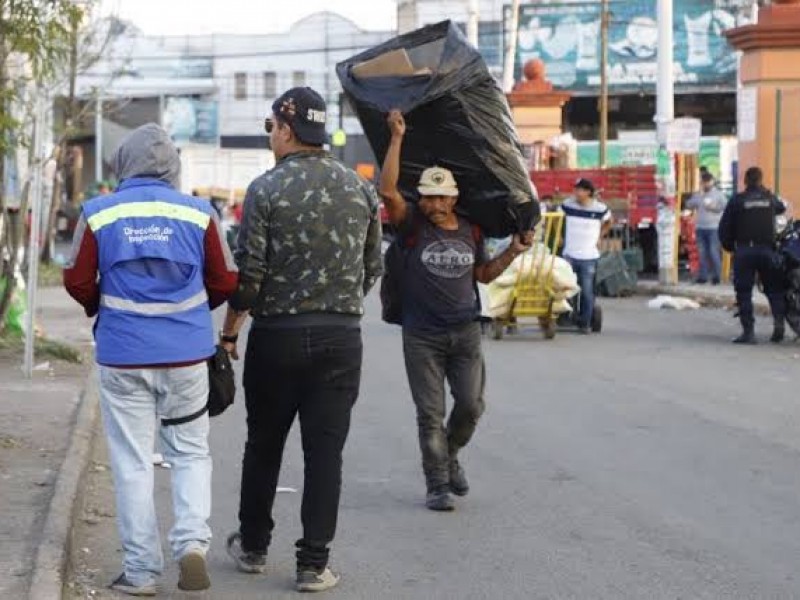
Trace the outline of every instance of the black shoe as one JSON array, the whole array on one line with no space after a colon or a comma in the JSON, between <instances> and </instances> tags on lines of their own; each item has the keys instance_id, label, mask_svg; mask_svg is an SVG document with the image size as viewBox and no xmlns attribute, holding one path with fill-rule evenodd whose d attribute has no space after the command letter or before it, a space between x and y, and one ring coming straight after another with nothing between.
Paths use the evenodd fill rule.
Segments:
<instances>
[{"instance_id":1,"label":"black shoe","mask_svg":"<svg viewBox=\"0 0 800 600\"><path fill-rule=\"evenodd\" d=\"M738 337L733 340L733 344L748 345L756 345L757 343L753 330L746 330Z\"/></svg>"},{"instance_id":2,"label":"black shoe","mask_svg":"<svg viewBox=\"0 0 800 600\"><path fill-rule=\"evenodd\" d=\"M426 507L431 510L435 511L446 512L452 511L456 508L449 492L449 486L442 486L434 490L429 491L426 497Z\"/></svg>"},{"instance_id":3,"label":"black shoe","mask_svg":"<svg viewBox=\"0 0 800 600\"><path fill-rule=\"evenodd\" d=\"M780 324L776 323L774 327L772 335L770 339L772 343L778 344L783 342L785 338L785 327L782 322Z\"/></svg>"},{"instance_id":4,"label":"black shoe","mask_svg":"<svg viewBox=\"0 0 800 600\"><path fill-rule=\"evenodd\" d=\"M589 326L579 326L578 331L579 334L584 335L589 335L591 334L591 330Z\"/></svg>"},{"instance_id":5,"label":"black shoe","mask_svg":"<svg viewBox=\"0 0 800 600\"><path fill-rule=\"evenodd\" d=\"M700 285L704 285L708 283L709 282L705 279L697 279L696 281L695 279L695 284Z\"/></svg>"},{"instance_id":6,"label":"black shoe","mask_svg":"<svg viewBox=\"0 0 800 600\"><path fill-rule=\"evenodd\" d=\"M241 535L238 531L229 535L226 545L227 552L234 561L239 571L252 574L259 574L266 572L266 554L246 551L242 548L241 541Z\"/></svg>"},{"instance_id":7,"label":"black shoe","mask_svg":"<svg viewBox=\"0 0 800 600\"><path fill-rule=\"evenodd\" d=\"M469 491L469 485L463 469L457 459L453 459L450 464L450 491L454 494L462 497L467 495Z\"/></svg>"},{"instance_id":8,"label":"black shoe","mask_svg":"<svg viewBox=\"0 0 800 600\"><path fill-rule=\"evenodd\" d=\"M720 279L715 277L715 278L712 279L712 285L716 286L720 284Z\"/></svg>"}]
</instances>

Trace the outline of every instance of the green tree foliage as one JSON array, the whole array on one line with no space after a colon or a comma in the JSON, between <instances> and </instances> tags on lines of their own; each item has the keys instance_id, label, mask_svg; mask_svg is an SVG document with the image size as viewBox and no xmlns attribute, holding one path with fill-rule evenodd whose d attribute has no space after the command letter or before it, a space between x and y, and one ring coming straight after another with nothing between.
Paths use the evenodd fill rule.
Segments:
<instances>
[{"instance_id":1,"label":"green tree foliage","mask_svg":"<svg viewBox=\"0 0 800 600\"><path fill-rule=\"evenodd\" d=\"M58 73L69 60L72 38L71 33L82 17L82 3L69 0L0 0L0 218L2 222L0 229L0 278L8 282L0 299L0 334L14 289L19 247L27 208L25 201L19 210L9 210L5 190L5 156L29 142L31 133L32 102L24 100L32 98Z\"/></svg>"}]
</instances>

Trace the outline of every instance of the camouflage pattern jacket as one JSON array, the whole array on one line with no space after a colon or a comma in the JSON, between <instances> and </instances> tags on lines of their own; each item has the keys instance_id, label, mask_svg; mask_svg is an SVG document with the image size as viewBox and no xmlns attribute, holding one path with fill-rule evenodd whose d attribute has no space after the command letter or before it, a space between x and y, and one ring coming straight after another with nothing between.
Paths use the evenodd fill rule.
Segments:
<instances>
[{"instance_id":1,"label":"camouflage pattern jacket","mask_svg":"<svg viewBox=\"0 0 800 600\"><path fill-rule=\"evenodd\" d=\"M381 234L377 195L371 185L326 152L298 152L282 158L274 168L251 182L246 194L242 221L234 254L239 270L239 289L229 303L236 310L249 309L253 318L312 313L363 315L363 298L382 273Z\"/></svg>"}]
</instances>

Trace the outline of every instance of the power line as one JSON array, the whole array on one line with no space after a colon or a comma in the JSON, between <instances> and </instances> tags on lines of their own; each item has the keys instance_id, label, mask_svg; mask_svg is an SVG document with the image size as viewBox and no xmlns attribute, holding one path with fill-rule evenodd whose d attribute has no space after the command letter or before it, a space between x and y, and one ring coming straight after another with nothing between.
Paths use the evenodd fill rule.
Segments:
<instances>
[{"instance_id":1,"label":"power line","mask_svg":"<svg viewBox=\"0 0 800 600\"><path fill-rule=\"evenodd\" d=\"M274 50L269 50L237 53L213 54L204 53L192 54L152 55L140 55L132 54L128 57L115 59L121 61L137 61L141 60L148 61L193 60L222 60L232 58L255 58L269 56L275 56L298 55L331 52L349 52L366 50L372 46L364 44L332 47L319 46L321 47ZM395 36L395 32L386 32L390 34L382 41L386 41Z\"/></svg>"}]
</instances>

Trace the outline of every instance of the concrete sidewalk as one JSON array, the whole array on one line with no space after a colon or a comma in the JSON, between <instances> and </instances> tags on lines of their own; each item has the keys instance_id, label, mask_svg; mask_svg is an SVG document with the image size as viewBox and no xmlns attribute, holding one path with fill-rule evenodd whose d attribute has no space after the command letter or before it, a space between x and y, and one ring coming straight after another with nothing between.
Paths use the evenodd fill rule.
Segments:
<instances>
[{"instance_id":1,"label":"concrete sidewalk","mask_svg":"<svg viewBox=\"0 0 800 600\"><path fill-rule=\"evenodd\" d=\"M59 481L59 474L68 451L79 402L91 361L91 322L83 316L83 311L59 288L45 288L40 291L40 303L37 320L47 337L81 347L87 357L80 365L44 358L36 358L36 371L32 380L25 380L21 369L22 357L18 351L0 351L0 598L26 598L40 545L53 545L52 528L51 501ZM62 548L48 548L59 553ZM71 511L71 507L61 507Z\"/></svg>"}]
</instances>

